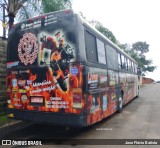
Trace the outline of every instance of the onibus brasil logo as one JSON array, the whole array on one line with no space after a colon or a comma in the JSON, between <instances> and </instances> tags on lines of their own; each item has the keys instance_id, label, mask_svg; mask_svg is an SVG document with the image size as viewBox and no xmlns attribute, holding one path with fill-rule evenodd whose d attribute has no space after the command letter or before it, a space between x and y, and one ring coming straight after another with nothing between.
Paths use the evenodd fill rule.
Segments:
<instances>
[{"instance_id":1,"label":"onibus brasil logo","mask_svg":"<svg viewBox=\"0 0 160 148\"><path fill-rule=\"evenodd\" d=\"M22 39L20 39L20 41L18 45L18 54L19 58L23 64L24 63L26 65L34 63L35 59L37 58L38 52L38 46L37 39L35 35L31 33L26 33L24 34Z\"/></svg>"}]
</instances>

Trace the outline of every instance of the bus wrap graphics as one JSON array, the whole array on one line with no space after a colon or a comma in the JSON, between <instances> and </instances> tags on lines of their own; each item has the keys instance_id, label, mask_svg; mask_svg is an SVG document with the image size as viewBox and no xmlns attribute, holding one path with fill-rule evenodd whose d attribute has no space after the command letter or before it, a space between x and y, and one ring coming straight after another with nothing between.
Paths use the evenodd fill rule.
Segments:
<instances>
[{"instance_id":1,"label":"bus wrap graphics","mask_svg":"<svg viewBox=\"0 0 160 148\"><path fill-rule=\"evenodd\" d=\"M79 97L82 93L81 86L82 88L82 72L83 66L69 63L75 61L74 50L75 48L73 44L70 45L65 39L64 34L60 29L51 34L46 32L40 32L37 36L31 32L23 34L23 36L20 40L18 46L18 51L19 63L26 65L26 66L31 65L36 61L40 67L43 67L41 71L37 71L37 70L33 68L22 70L21 69L16 72L10 70L10 74L8 76L6 81L10 82L11 79L13 83L9 83L8 84L8 89L13 91L10 92L9 108L25 109L32 110L46 111L59 112L81 113L81 110L73 109L75 108L83 109L84 103L82 98L77 98L78 102L73 102L73 98ZM79 87L79 92L74 90ZM26 75L24 79L23 75ZM75 91L75 94L71 93Z\"/></svg>"},{"instance_id":2,"label":"bus wrap graphics","mask_svg":"<svg viewBox=\"0 0 160 148\"><path fill-rule=\"evenodd\" d=\"M101 34L92 26L71 10L54 12L26 20L14 26L9 33L7 49L7 76L6 80L7 84L8 100L8 106L7 113L9 117L17 119L31 121L69 126L89 126L111 115L117 111L121 112L123 110L123 106L138 95L139 85L137 71L137 62L125 53L114 44Z\"/></svg>"},{"instance_id":3,"label":"bus wrap graphics","mask_svg":"<svg viewBox=\"0 0 160 148\"><path fill-rule=\"evenodd\" d=\"M18 55L21 62L25 64L24 65L32 64L34 62L37 57L38 53L38 48L37 39L35 35L31 33L26 33L24 34L22 39L20 39L20 43L18 45Z\"/></svg>"}]
</instances>

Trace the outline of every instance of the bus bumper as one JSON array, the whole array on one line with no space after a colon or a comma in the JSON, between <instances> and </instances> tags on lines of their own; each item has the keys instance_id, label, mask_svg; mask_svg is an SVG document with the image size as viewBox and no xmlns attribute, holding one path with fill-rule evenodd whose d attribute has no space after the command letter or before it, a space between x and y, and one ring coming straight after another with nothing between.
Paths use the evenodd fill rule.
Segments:
<instances>
[{"instance_id":1,"label":"bus bumper","mask_svg":"<svg viewBox=\"0 0 160 148\"><path fill-rule=\"evenodd\" d=\"M7 109L7 115L9 118L13 118L19 120L31 121L39 123L48 124L59 125L64 126L79 127L83 127L87 126L86 120L86 116L81 114L79 115L75 114L59 113L47 112L33 111L23 110L11 109Z\"/></svg>"}]
</instances>

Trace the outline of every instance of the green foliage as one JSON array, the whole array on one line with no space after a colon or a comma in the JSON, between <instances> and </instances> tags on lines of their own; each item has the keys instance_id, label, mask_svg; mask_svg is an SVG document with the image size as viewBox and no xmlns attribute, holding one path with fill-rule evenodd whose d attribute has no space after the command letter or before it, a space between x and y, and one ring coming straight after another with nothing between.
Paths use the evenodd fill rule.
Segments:
<instances>
[{"instance_id":1,"label":"green foliage","mask_svg":"<svg viewBox=\"0 0 160 148\"><path fill-rule=\"evenodd\" d=\"M43 11L42 7L41 2L40 0L28 0L22 7L19 11L16 17L16 18L18 21L22 21L37 15L41 14Z\"/></svg>"},{"instance_id":2,"label":"green foliage","mask_svg":"<svg viewBox=\"0 0 160 148\"><path fill-rule=\"evenodd\" d=\"M126 47L125 44L118 44L118 47L123 50L127 53Z\"/></svg>"},{"instance_id":3,"label":"green foliage","mask_svg":"<svg viewBox=\"0 0 160 148\"><path fill-rule=\"evenodd\" d=\"M156 66L152 66L152 60L150 60L146 59L145 53L149 52L149 44L145 43L147 42L142 42L138 41L140 42L133 43L131 47L131 45L128 46L128 44L119 44L119 46L122 50L128 54L136 61L137 61L138 65L142 70L142 75L146 75L144 74L148 72L153 72L156 68Z\"/></svg>"},{"instance_id":4,"label":"green foliage","mask_svg":"<svg viewBox=\"0 0 160 148\"><path fill-rule=\"evenodd\" d=\"M2 113L0 113L0 126L5 126L3 125L8 124L14 122L13 120L8 118L7 116L6 118L6 113L4 112Z\"/></svg>"},{"instance_id":5,"label":"green foliage","mask_svg":"<svg viewBox=\"0 0 160 148\"><path fill-rule=\"evenodd\" d=\"M66 0L68 1L62 0L36 0L38 1L32 0L28 0L25 4L20 10L17 16L17 20L19 21L23 21L24 20L32 17L38 15L45 13L46 13L62 10L67 9L69 6L65 4L70 1Z\"/></svg>"},{"instance_id":6,"label":"green foliage","mask_svg":"<svg viewBox=\"0 0 160 148\"><path fill-rule=\"evenodd\" d=\"M152 60L150 60L146 59L145 52L146 54L149 50L149 44L145 43L147 42L142 42L138 41L140 42L133 43L131 48L128 50L126 50L125 46L123 44L120 46L125 47L122 49L134 59L136 60L134 61L137 61L139 67L142 68L142 75L145 75L146 72L153 72L156 68L156 66L152 66Z\"/></svg>"},{"instance_id":7,"label":"green foliage","mask_svg":"<svg viewBox=\"0 0 160 148\"><path fill-rule=\"evenodd\" d=\"M146 54L149 50L149 44L148 44L145 42L139 42L141 41L137 42L133 44L132 45L133 49L140 53L142 56L145 52Z\"/></svg>"},{"instance_id":8,"label":"green foliage","mask_svg":"<svg viewBox=\"0 0 160 148\"><path fill-rule=\"evenodd\" d=\"M63 0L43 0L42 3L43 8L43 12L46 13L55 11L62 10L66 9L66 5L64 4L67 3Z\"/></svg>"},{"instance_id":9,"label":"green foliage","mask_svg":"<svg viewBox=\"0 0 160 148\"><path fill-rule=\"evenodd\" d=\"M110 40L114 43L117 44L117 39L116 38L111 31L103 26L100 22L96 21L92 21L90 22L94 22L96 29L99 31Z\"/></svg>"}]
</instances>

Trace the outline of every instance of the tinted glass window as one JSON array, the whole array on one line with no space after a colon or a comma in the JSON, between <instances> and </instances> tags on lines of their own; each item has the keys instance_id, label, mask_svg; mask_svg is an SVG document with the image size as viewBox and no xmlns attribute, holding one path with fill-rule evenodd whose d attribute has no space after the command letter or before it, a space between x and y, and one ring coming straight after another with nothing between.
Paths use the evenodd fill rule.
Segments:
<instances>
[{"instance_id":1,"label":"tinted glass window","mask_svg":"<svg viewBox=\"0 0 160 148\"><path fill-rule=\"evenodd\" d=\"M125 58L122 54L121 56L122 64L122 69L126 69L126 64L125 61L126 63Z\"/></svg>"},{"instance_id":2,"label":"tinted glass window","mask_svg":"<svg viewBox=\"0 0 160 148\"><path fill-rule=\"evenodd\" d=\"M134 66L132 61L131 64L131 71L134 72Z\"/></svg>"},{"instance_id":3,"label":"tinted glass window","mask_svg":"<svg viewBox=\"0 0 160 148\"><path fill-rule=\"evenodd\" d=\"M118 53L118 66L120 70L122 68L121 61L121 54Z\"/></svg>"},{"instance_id":4,"label":"tinted glass window","mask_svg":"<svg viewBox=\"0 0 160 148\"><path fill-rule=\"evenodd\" d=\"M87 31L86 30L85 35L86 49L87 57L89 61L91 61L98 62L97 53L96 41L96 37Z\"/></svg>"},{"instance_id":5,"label":"tinted glass window","mask_svg":"<svg viewBox=\"0 0 160 148\"><path fill-rule=\"evenodd\" d=\"M125 58L125 69L128 70L128 65L127 58Z\"/></svg>"},{"instance_id":6,"label":"tinted glass window","mask_svg":"<svg viewBox=\"0 0 160 148\"><path fill-rule=\"evenodd\" d=\"M135 64L135 73L137 74L138 65Z\"/></svg>"},{"instance_id":7,"label":"tinted glass window","mask_svg":"<svg viewBox=\"0 0 160 148\"><path fill-rule=\"evenodd\" d=\"M131 62L128 58L128 70L131 71Z\"/></svg>"},{"instance_id":8,"label":"tinted glass window","mask_svg":"<svg viewBox=\"0 0 160 148\"><path fill-rule=\"evenodd\" d=\"M104 43L98 39L97 40L97 47L98 55L98 59L99 63L101 63L106 64L106 60L105 53Z\"/></svg>"},{"instance_id":9,"label":"tinted glass window","mask_svg":"<svg viewBox=\"0 0 160 148\"><path fill-rule=\"evenodd\" d=\"M132 66L133 72L135 72L135 63L133 61Z\"/></svg>"},{"instance_id":10,"label":"tinted glass window","mask_svg":"<svg viewBox=\"0 0 160 148\"><path fill-rule=\"evenodd\" d=\"M108 68L118 70L118 54L114 48L109 45L106 45L106 49L107 57Z\"/></svg>"}]
</instances>

